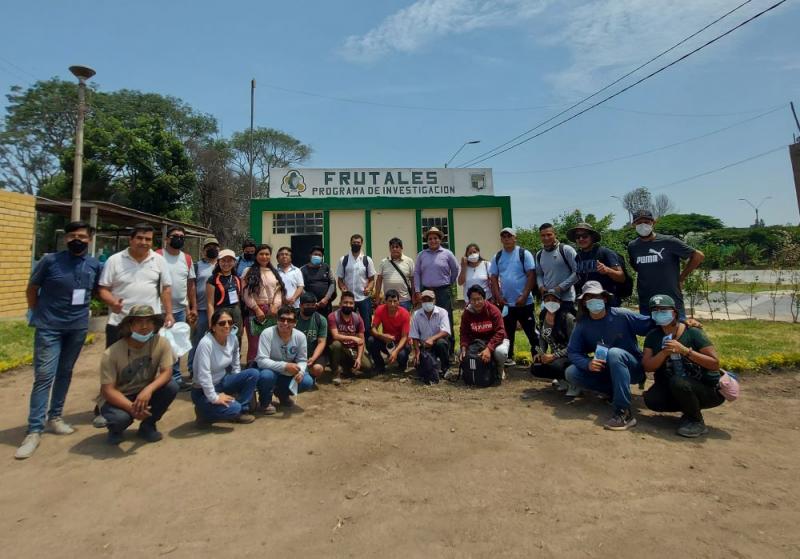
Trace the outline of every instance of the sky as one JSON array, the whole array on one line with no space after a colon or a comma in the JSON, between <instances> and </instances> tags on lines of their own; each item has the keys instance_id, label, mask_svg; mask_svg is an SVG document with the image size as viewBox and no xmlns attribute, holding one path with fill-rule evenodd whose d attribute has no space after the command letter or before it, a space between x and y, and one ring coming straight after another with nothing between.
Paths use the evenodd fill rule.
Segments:
<instances>
[{"instance_id":1,"label":"sky","mask_svg":"<svg viewBox=\"0 0 800 559\"><path fill-rule=\"evenodd\" d=\"M452 165L457 166L525 132L610 83L741 4L743 0L365 0L275 2L186 0L140 0L136 2L29 0L4 5L4 31L0 36L0 91L52 77L71 79L70 64L89 65L98 72L93 81L104 91L126 88L175 96L218 119L223 137L249 126L250 79L256 79L255 124L286 131L314 148L306 167L441 167L466 140L481 140L464 148ZM534 139L478 165L493 168L495 194L511 196L514 225L537 225L575 207L599 215L614 213L619 226L627 216L615 197L641 185L670 196L680 211L713 214L730 226L746 226L754 221L754 211L740 197L761 205L760 216L769 224L800 221L787 146L798 133L787 103L800 101L800 54L795 43L800 22L800 0L792 0L611 100ZM590 101L595 102L681 56L778 1L753 0L712 27ZM706 173L757 156L720 172Z\"/></svg>"}]
</instances>

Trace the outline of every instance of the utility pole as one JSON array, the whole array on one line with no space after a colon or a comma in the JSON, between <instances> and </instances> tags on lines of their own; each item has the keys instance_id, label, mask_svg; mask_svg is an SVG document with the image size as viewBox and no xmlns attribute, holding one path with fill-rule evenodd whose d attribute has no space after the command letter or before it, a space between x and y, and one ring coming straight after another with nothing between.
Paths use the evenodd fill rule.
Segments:
<instances>
[{"instance_id":1,"label":"utility pole","mask_svg":"<svg viewBox=\"0 0 800 559\"><path fill-rule=\"evenodd\" d=\"M76 129L75 150L73 173L73 188L71 210L71 221L80 221L81 217L81 199L82 177L84 130L84 124L86 109L85 101L86 81L97 73L91 68L82 66L70 66L69 69L71 73L77 77L79 81L78 88L78 105Z\"/></svg>"},{"instance_id":2,"label":"utility pole","mask_svg":"<svg viewBox=\"0 0 800 559\"><path fill-rule=\"evenodd\" d=\"M793 102L790 102L790 106L798 131L798 135L794 136L794 143L789 146L790 161L792 165L794 181L798 206L798 211L800 211L800 121L797 116Z\"/></svg>"},{"instance_id":3,"label":"utility pole","mask_svg":"<svg viewBox=\"0 0 800 559\"><path fill-rule=\"evenodd\" d=\"M256 84L254 77L251 81L250 110L250 124L249 147L249 167L250 189L250 193L251 199L254 198L255 192L254 169L254 162L255 158L254 147L254 95Z\"/></svg>"}]
</instances>

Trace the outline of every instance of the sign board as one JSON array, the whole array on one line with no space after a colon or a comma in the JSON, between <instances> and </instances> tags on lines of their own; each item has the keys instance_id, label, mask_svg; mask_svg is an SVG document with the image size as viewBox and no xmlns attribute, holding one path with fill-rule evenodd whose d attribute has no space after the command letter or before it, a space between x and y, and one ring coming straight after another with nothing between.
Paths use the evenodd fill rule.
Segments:
<instances>
[{"instance_id":1,"label":"sign board","mask_svg":"<svg viewBox=\"0 0 800 559\"><path fill-rule=\"evenodd\" d=\"M460 196L493 195L492 169L442 168L331 168L325 169L273 168L270 175L270 198L363 198L380 197L411 198L437 196Z\"/></svg>"}]
</instances>

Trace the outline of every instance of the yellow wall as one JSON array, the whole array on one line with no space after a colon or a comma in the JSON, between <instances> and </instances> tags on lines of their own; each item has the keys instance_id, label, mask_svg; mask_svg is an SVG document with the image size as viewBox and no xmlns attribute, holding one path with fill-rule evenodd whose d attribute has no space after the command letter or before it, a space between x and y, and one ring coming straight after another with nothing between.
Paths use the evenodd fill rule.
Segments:
<instances>
[{"instance_id":1,"label":"yellow wall","mask_svg":"<svg viewBox=\"0 0 800 559\"><path fill-rule=\"evenodd\" d=\"M357 233L366 237L365 226L365 215L364 210L330 210L330 246L325 248L331 264L335 271L339 258L350 252L350 236Z\"/></svg>"},{"instance_id":2,"label":"yellow wall","mask_svg":"<svg viewBox=\"0 0 800 559\"><path fill-rule=\"evenodd\" d=\"M0 306L0 317L23 317L27 309L25 293L30 273L35 217L35 197L28 195L0 191L0 250L3 256L0 260L0 291L3 295L3 302Z\"/></svg>"},{"instance_id":3,"label":"yellow wall","mask_svg":"<svg viewBox=\"0 0 800 559\"><path fill-rule=\"evenodd\" d=\"M500 208L487 208L461 209L455 208L453 212L454 223L453 227L455 246L453 250L459 261L464 254L467 244L474 243L479 245L483 259L491 260L500 248L499 232L502 227L502 217ZM462 297L462 291L459 285L459 297Z\"/></svg>"},{"instance_id":4,"label":"yellow wall","mask_svg":"<svg viewBox=\"0 0 800 559\"><path fill-rule=\"evenodd\" d=\"M389 255L388 241L392 238L396 237L402 240L405 254L414 258L417 252L416 219L415 210L387 210L381 209L371 211L372 245L372 256L377 267L380 260Z\"/></svg>"}]
</instances>

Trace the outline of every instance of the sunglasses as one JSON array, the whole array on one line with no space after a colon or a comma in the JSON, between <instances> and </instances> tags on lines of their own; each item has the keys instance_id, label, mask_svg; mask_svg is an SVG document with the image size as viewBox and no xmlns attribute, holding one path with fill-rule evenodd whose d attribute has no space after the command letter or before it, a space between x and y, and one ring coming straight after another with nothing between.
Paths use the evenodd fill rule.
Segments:
<instances>
[{"instance_id":1,"label":"sunglasses","mask_svg":"<svg viewBox=\"0 0 800 559\"><path fill-rule=\"evenodd\" d=\"M233 320L221 320L217 322L218 327L219 326L231 326L235 323L234 322Z\"/></svg>"},{"instance_id":2,"label":"sunglasses","mask_svg":"<svg viewBox=\"0 0 800 559\"><path fill-rule=\"evenodd\" d=\"M591 238L591 235L587 233L576 233L575 238L578 239Z\"/></svg>"},{"instance_id":3,"label":"sunglasses","mask_svg":"<svg viewBox=\"0 0 800 559\"><path fill-rule=\"evenodd\" d=\"M296 321L296 319L287 317L279 317L278 320L278 322L285 323L295 323Z\"/></svg>"}]
</instances>

